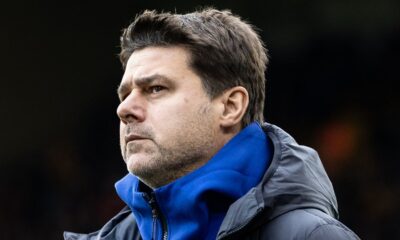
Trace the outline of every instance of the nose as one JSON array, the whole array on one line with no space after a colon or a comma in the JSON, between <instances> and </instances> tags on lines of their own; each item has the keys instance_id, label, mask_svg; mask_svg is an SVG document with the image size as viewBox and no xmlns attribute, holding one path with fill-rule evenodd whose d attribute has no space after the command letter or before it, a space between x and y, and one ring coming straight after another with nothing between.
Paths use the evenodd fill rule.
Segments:
<instances>
[{"instance_id":1,"label":"nose","mask_svg":"<svg viewBox=\"0 0 400 240\"><path fill-rule=\"evenodd\" d=\"M121 121L125 124L133 122L141 122L145 120L145 100L138 91L133 90L119 105L117 109L117 114Z\"/></svg>"}]
</instances>

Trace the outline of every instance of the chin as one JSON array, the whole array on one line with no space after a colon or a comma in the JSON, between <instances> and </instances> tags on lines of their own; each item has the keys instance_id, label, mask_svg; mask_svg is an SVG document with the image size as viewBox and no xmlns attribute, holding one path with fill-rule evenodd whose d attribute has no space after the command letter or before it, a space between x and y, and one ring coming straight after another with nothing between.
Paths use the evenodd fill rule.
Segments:
<instances>
[{"instance_id":1,"label":"chin","mask_svg":"<svg viewBox=\"0 0 400 240\"><path fill-rule=\"evenodd\" d=\"M150 167L148 163L150 162L148 156L144 156L141 154L136 154L133 156L128 157L128 158L126 162L128 171L134 175L139 177L140 176L149 172L151 167Z\"/></svg>"},{"instance_id":2,"label":"chin","mask_svg":"<svg viewBox=\"0 0 400 240\"><path fill-rule=\"evenodd\" d=\"M128 171L132 173L133 175L136 172L139 167L138 165L140 165L137 161L139 160L134 157L130 156L127 160L126 162Z\"/></svg>"}]
</instances>

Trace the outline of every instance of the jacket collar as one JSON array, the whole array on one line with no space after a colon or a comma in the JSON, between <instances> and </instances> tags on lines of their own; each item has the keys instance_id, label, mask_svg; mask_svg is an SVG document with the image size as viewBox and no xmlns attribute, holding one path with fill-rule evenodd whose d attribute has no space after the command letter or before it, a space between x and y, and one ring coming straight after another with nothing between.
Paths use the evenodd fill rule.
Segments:
<instances>
[{"instance_id":1,"label":"jacket collar","mask_svg":"<svg viewBox=\"0 0 400 240\"><path fill-rule=\"evenodd\" d=\"M254 226L258 224L262 224L275 218L280 215L293 210L303 208L316 208L335 218L338 218L337 202L332 185L315 150L305 146L299 145L296 142L290 135L278 127L271 124L266 123L262 126L273 146L273 155L271 163L262 180L256 187L252 189L244 196L231 205L223 222L218 233L218 240L238 233L244 230L249 226Z\"/></svg>"}]
</instances>

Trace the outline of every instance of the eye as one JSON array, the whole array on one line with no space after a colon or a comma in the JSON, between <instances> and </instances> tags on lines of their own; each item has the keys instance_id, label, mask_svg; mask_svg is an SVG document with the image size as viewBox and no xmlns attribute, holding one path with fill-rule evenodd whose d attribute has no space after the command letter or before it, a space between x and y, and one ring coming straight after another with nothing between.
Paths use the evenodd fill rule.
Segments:
<instances>
[{"instance_id":1,"label":"eye","mask_svg":"<svg viewBox=\"0 0 400 240\"><path fill-rule=\"evenodd\" d=\"M148 88L148 92L154 94L152 93L157 93L165 89L165 87L157 85L153 86L152 86Z\"/></svg>"}]
</instances>

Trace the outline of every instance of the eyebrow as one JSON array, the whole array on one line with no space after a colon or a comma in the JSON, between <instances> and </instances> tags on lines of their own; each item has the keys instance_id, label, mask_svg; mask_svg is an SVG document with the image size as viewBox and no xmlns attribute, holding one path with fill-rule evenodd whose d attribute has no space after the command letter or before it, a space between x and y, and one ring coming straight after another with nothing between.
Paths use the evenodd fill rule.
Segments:
<instances>
[{"instance_id":1,"label":"eyebrow","mask_svg":"<svg viewBox=\"0 0 400 240\"><path fill-rule=\"evenodd\" d=\"M165 75L156 74L146 77L134 79L134 82L136 86L141 87L148 85L149 85L155 81L158 80L162 80L167 82L171 82L172 80L166 76ZM123 96L126 93L130 91L131 91L131 85L133 85L129 82L125 82L118 86L117 93L119 97Z\"/></svg>"}]
</instances>

